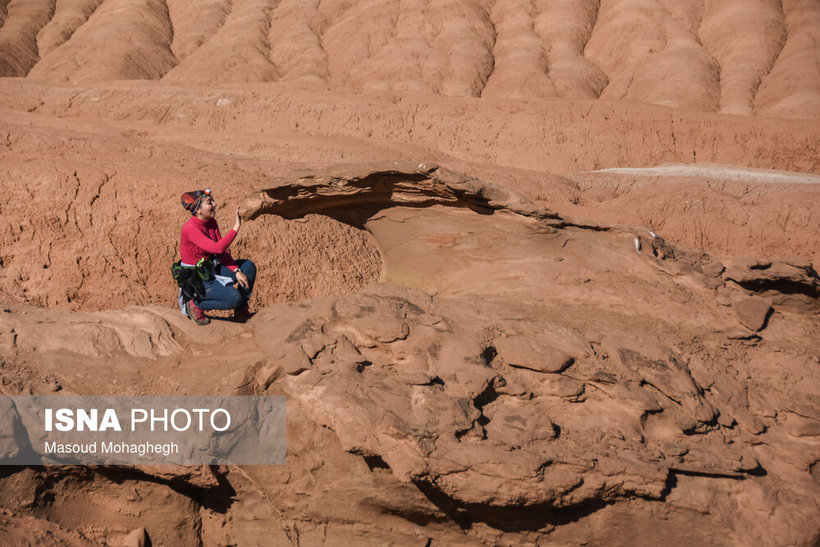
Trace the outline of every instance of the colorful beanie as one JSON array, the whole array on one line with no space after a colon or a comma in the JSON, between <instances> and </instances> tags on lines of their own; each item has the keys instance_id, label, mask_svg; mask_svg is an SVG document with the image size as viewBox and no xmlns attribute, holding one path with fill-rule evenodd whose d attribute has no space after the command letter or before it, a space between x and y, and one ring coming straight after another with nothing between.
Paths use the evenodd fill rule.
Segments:
<instances>
[{"instance_id":1,"label":"colorful beanie","mask_svg":"<svg viewBox=\"0 0 820 547\"><path fill-rule=\"evenodd\" d=\"M184 193L181 197L181 205L192 214L195 214L201 203L204 198L211 195L211 189L206 189L204 190L198 190Z\"/></svg>"}]
</instances>

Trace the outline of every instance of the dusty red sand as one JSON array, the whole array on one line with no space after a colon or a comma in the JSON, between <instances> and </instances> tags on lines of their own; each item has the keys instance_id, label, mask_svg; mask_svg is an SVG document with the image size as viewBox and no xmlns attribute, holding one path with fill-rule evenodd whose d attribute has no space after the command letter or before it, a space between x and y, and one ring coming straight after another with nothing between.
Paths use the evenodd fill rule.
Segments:
<instances>
[{"instance_id":1,"label":"dusty red sand","mask_svg":"<svg viewBox=\"0 0 820 547\"><path fill-rule=\"evenodd\" d=\"M637 1L306 2L298 0L0 0L0 393L275 393L289 396L288 463L284 468L0 469L0 542L60 540L68 544L138 542L142 527L155 544L354 543L449 544L811 544L817 541L820 414L818 280L812 266L820 261L820 6L815 0ZM248 217L259 213L259 190L268 189L269 209L244 225L232 252L255 260L260 270L255 317L247 325L220 321L199 329L177 312L169 270L186 213L177 202L183 190L213 188L223 229L241 202ZM301 202L277 205L275 188L311 185L291 170L309 168L347 182L397 160L405 172L436 164L492 184L462 187L456 174L403 179L370 219L356 193L340 198L355 222L305 190ZM296 343L284 341L304 321L322 326ZM479 215L467 210L489 195L494 215ZM320 197L339 191L318 184ZM365 374L350 365L367 360Z\"/></svg>"}]
</instances>

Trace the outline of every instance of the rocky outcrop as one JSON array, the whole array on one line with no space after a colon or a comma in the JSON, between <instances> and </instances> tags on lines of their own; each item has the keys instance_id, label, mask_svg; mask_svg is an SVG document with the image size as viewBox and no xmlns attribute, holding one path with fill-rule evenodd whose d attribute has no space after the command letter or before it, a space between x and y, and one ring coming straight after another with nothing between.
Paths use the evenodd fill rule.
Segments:
<instances>
[{"instance_id":1,"label":"rocky outcrop","mask_svg":"<svg viewBox=\"0 0 820 547\"><path fill-rule=\"evenodd\" d=\"M33 392L48 391L51 380L72 394L104 389L286 395L288 403L288 455L285 467L66 470L59 476L24 469L1 480L0 504L19 509L27 496L48 490L47 517L88 532L94 524L76 524L76 487L89 492L83 508L133 487L163 499L176 512L152 513L145 498L132 496L104 513L118 529L95 537L111 542L142 526L154 541L251 542L427 542L493 544L606 542L622 526L628 543L644 542L648 535L674 545L721 538L728 544L766 542L810 544L815 537L819 416L814 392L818 325L812 308L787 305L777 297L817 283L813 270L795 266L724 261L670 243L646 229L582 222L561 217L504 188L430 164L392 163L293 173L252 194L243 204L243 217L327 215L368 231L383 258L381 280L351 294L277 304L263 309L248 323L199 326L163 311L141 329L164 324L176 346L135 353L128 342L71 361L72 369L50 365L46 379L35 374L41 350L32 342L8 356L18 386L28 384ZM36 316L16 306L5 313L27 340L37 340ZM118 361L101 381L98 362ZM147 518L133 518L134 509L145 506ZM799 296L816 303L816 297L804 290Z\"/></svg>"},{"instance_id":2,"label":"rocky outcrop","mask_svg":"<svg viewBox=\"0 0 820 547\"><path fill-rule=\"evenodd\" d=\"M389 467L400 480L415 483L446 510L455 510L467 521L486 521L497 527L514 527L548 509L577 509L636 497L663 500L671 474L678 472L740 479L761 470L752 452L742 445L726 446L716 419L722 413L709 402L682 357L671 355L656 360L623 346L608 360L596 355L592 344L582 333L542 317L504 321L501 310L515 305L469 303L461 299L435 299L422 292L389 285L377 285L356 296L315 303L307 308L294 305L263 311L255 322L256 339L267 356L287 371L280 384L316 422L336 432L345 450ZM537 345L524 351L510 340ZM570 350L573 360L559 348Z\"/></svg>"},{"instance_id":3,"label":"rocky outcrop","mask_svg":"<svg viewBox=\"0 0 820 547\"><path fill-rule=\"evenodd\" d=\"M42 355L53 353L70 354L98 359L123 355L146 359L155 359L160 356L168 356L179 352L181 348L168 322L159 315L148 310L140 309L127 312L115 311L93 313L79 312L56 323L50 320L48 311L33 309L24 311L27 320L23 321L7 307L5 312L0 312L0 356L8 358L35 351Z\"/></svg>"},{"instance_id":4,"label":"rocky outcrop","mask_svg":"<svg viewBox=\"0 0 820 547\"><path fill-rule=\"evenodd\" d=\"M743 306L756 316L765 315L763 301L770 301L783 307L809 311L820 311L820 279L812 264L805 261L773 261L744 258L730 261L722 275L727 282L738 285L746 290L763 297L755 307L758 310L754 313L748 299ZM754 318L755 323L760 322Z\"/></svg>"},{"instance_id":5,"label":"rocky outcrop","mask_svg":"<svg viewBox=\"0 0 820 547\"><path fill-rule=\"evenodd\" d=\"M818 280L818 275L811 264L807 262L791 261L769 261L750 258L732 260L723 275L726 280L734 281L745 288L756 290L772 290L782 292L795 292L802 293L816 298L820 292L820 284Z\"/></svg>"},{"instance_id":6,"label":"rocky outcrop","mask_svg":"<svg viewBox=\"0 0 820 547\"><path fill-rule=\"evenodd\" d=\"M290 219L299 218L309 214L323 214L362 227L376 211L394 206L413 207L429 207L437 204L467 208L483 214L501 210L540 219L560 219L559 215L547 209L538 207L518 193L494 184L429 163L390 162L378 164L340 165L321 172L296 172L285 178L273 181L256 195L245 200L242 205L244 218L253 219L264 214L273 214Z\"/></svg>"},{"instance_id":7,"label":"rocky outcrop","mask_svg":"<svg viewBox=\"0 0 820 547\"><path fill-rule=\"evenodd\" d=\"M494 529L532 533L632 500L664 501L672 511L683 510L670 500L697 497L687 478L698 477L726 495L756 496L761 506L776 503L771 493L790 490L788 475L812 467L810 455L789 472L760 444L810 436L808 422L787 434L776 415L750 402L766 397L768 406L785 407L799 385L768 381L744 361L765 359L775 347L790 354L795 364L779 363L793 371L813 342L802 337L795 348L785 331L818 332L811 313L798 313L755 295L762 268L731 261L726 267L714 258L669 244L653 233L629 228L575 222L533 206L514 193L429 165L394 164L299 173L277 181L243 203L248 219L268 212L291 218L318 212L364 227L374 235L384 258L383 280L399 284L374 284L357 295L274 307L261 312L254 321L255 338L272 367L242 388L255 393L279 388L314 422L335 432L344 450L418 488L437 507L464 528L476 530L482 523ZM810 269L785 265L773 267L765 279L811 286L817 278ZM765 339L769 349L732 335L738 322ZM746 510L723 515L744 530L756 529ZM789 493L795 512L814 486ZM759 476L780 485L761 495ZM725 366L749 375L745 381L725 373ZM805 535L791 533L795 541L807 541L812 532ZM772 322L779 327L770 335L764 328ZM743 542L744 532L735 532L733 541ZM701 510L719 512L710 501ZM787 285L766 284L771 292Z\"/></svg>"}]
</instances>

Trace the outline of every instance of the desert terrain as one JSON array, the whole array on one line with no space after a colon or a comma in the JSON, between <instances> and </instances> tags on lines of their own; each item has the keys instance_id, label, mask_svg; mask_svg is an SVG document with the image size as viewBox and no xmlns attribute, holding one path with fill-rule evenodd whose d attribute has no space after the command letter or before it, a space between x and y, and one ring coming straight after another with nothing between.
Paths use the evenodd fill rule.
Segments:
<instances>
[{"instance_id":1,"label":"desert terrain","mask_svg":"<svg viewBox=\"0 0 820 547\"><path fill-rule=\"evenodd\" d=\"M820 539L820 164L820 4L815 0L447 0L387 0L0 0L0 394L279 395L287 396L287 463L282 466L0 466L0 543L75 545L816 545ZM243 324L217 312L208 326L198 326L180 313L169 265L179 258L179 230L190 215L178 202L183 191L212 188L223 232L239 207L244 223L231 253L256 262L255 316ZM0 432L0 458L14 450Z\"/></svg>"}]
</instances>

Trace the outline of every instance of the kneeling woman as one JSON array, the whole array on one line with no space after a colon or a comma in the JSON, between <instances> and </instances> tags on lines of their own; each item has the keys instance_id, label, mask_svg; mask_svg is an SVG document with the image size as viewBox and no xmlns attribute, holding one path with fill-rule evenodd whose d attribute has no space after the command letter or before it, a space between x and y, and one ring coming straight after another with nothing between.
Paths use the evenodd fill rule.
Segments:
<instances>
[{"instance_id":1,"label":"kneeling woman","mask_svg":"<svg viewBox=\"0 0 820 547\"><path fill-rule=\"evenodd\" d=\"M251 316L248 305L256 275L256 267L251 260L234 260L227 250L236 237L241 225L238 209L233 228L223 237L220 233L215 217L216 204L209 189L184 193L181 199L183 207L193 215L184 225L181 232L180 249L181 262L186 266L194 266L201 258L215 257L214 275L210 280L204 282L205 297L197 301L189 300L186 305L186 312L193 321L200 325L208 324L211 320L204 314L205 310L224 310L233 309L236 318L243 320ZM236 289L231 285L237 283Z\"/></svg>"}]
</instances>

